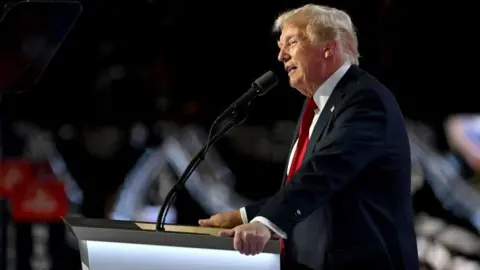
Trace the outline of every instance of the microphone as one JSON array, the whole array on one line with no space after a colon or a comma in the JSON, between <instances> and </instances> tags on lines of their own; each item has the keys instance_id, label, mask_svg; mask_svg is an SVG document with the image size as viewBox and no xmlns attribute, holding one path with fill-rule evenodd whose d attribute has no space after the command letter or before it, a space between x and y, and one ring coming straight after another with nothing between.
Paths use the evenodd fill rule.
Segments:
<instances>
[{"instance_id":1,"label":"microphone","mask_svg":"<svg viewBox=\"0 0 480 270\"><path fill-rule=\"evenodd\" d=\"M254 99L259 96L263 96L267 93L278 84L278 79L272 71L268 71L260 77L255 80L252 84L249 90L245 93L238 99L231 104L222 114L220 114L214 123L218 122L219 120L224 118L233 112L238 108L244 106L242 105L248 104Z\"/></svg>"},{"instance_id":2,"label":"microphone","mask_svg":"<svg viewBox=\"0 0 480 270\"><path fill-rule=\"evenodd\" d=\"M268 71L253 82L249 90L227 108L224 112L219 115L211 126L206 144L197 154L192 160L187 167L180 178L176 182L167 195L163 204L158 213L156 224L156 231L164 232L165 230L164 226L166 221L167 213L176 196L177 192L185 187L186 182L190 176L205 158L209 148L215 144L219 140L230 130L235 126L242 123L246 120L248 106L252 100L259 96L263 96L278 84L278 79L272 71ZM228 115L232 115L233 119L226 124L219 132L213 135L213 131L217 123ZM237 109L244 109L243 113Z\"/></svg>"}]
</instances>

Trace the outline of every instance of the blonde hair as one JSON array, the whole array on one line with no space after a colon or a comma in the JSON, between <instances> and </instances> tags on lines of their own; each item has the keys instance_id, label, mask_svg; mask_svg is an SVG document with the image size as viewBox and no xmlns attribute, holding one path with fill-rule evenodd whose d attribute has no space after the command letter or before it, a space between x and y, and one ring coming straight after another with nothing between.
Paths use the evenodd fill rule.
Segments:
<instances>
[{"instance_id":1,"label":"blonde hair","mask_svg":"<svg viewBox=\"0 0 480 270\"><path fill-rule=\"evenodd\" d=\"M307 34L312 42L338 41L340 53L349 61L353 64L358 65L359 63L358 41L354 26L349 15L345 12L341 10L325 6L308 4L302 7L288 11L280 15L275 21L273 31L280 32L286 24L291 23L299 27L305 27Z\"/></svg>"}]
</instances>

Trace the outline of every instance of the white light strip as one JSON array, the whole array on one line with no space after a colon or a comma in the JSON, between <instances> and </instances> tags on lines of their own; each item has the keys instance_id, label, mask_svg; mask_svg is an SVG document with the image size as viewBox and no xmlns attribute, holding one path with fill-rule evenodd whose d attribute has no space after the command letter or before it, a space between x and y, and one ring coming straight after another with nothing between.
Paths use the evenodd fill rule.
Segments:
<instances>
[{"instance_id":1,"label":"white light strip","mask_svg":"<svg viewBox=\"0 0 480 270\"><path fill-rule=\"evenodd\" d=\"M201 249L197 248L177 247L161 246L138 244L118 243L94 241L87 241L88 257L89 270L103 270L107 269L124 270L130 270L134 269L143 270L201 270L205 269L214 270L223 270L227 269L232 270L276 270L280 269L280 258L279 254L274 254L264 253L254 256L249 256L243 255L236 251L230 250Z\"/></svg>"}]
</instances>

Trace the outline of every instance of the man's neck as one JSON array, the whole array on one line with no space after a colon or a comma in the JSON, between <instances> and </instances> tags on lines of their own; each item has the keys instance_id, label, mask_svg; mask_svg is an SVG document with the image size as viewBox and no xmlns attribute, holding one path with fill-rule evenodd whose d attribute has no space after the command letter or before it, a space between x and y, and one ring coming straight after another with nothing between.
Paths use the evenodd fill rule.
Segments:
<instances>
[{"instance_id":1,"label":"man's neck","mask_svg":"<svg viewBox=\"0 0 480 270\"><path fill-rule=\"evenodd\" d=\"M349 69L351 65L349 62L346 62L336 69L334 73L329 76L327 80L319 87L317 89L313 96L313 98L319 107L321 106L319 103L319 99L321 99L321 97L326 97L330 96L330 95L335 88L338 83L348 70Z\"/></svg>"},{"instance_id":2,"label":"man's neck","mask_svg":"<svg viewBox=\"0 0 480 270\"><path fill-rule=\"evenodd\" d=\"M322 83L322 84L324 83L348 61L344 61L342 60L340 61L334 61L329 67L326 72L327 76L324 79ZM321 86L320 84L319 88Z\"/></svg>"},{"instance_id":3,"label":"man's neck","mask_svg":"<svg viewBox=\"0 0 480 270\"><path fill-rule=\"evenodd\" d=\"M347 61L334 61L326 67L326 72L324 73L325 75L322 79L322 80L314 84L310 85L310 91L307 92L312 93L314 93L325 84L326 81L334 75L337 70L341 68L346 62Z\"/></svg>"}]
</instances>

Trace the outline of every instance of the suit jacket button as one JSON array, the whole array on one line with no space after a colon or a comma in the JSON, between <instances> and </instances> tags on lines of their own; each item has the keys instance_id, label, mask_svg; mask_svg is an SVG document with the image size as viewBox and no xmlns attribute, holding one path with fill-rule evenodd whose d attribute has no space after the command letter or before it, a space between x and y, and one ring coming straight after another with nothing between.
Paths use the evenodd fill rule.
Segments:
<instances>
[{"instance_id":1,"label":"suit jacket button","mask_svg":"<svg viewBox=\"0 0 480 270\"><path fill-rule=\"evenodd\" d=\"M297 215L301 215L301 211L299 210L297 210L295 214Z\"/></svg>"}]
</instances>

